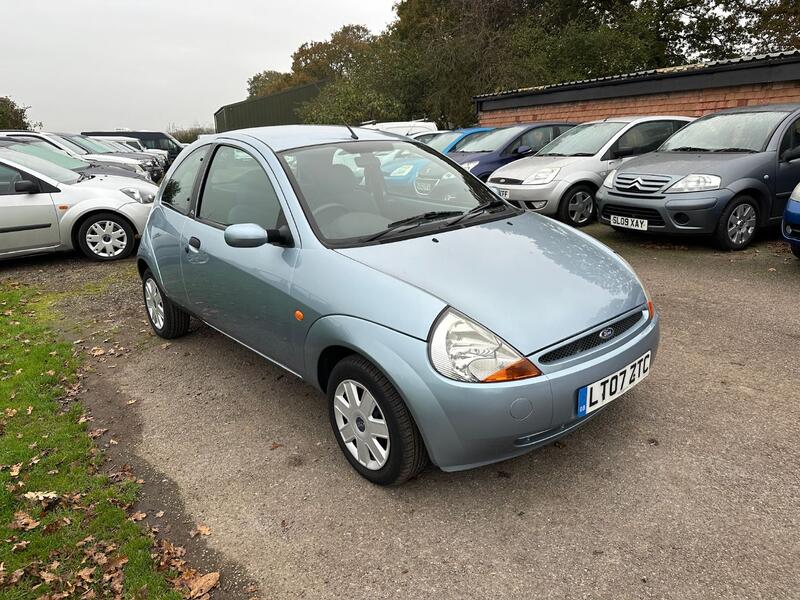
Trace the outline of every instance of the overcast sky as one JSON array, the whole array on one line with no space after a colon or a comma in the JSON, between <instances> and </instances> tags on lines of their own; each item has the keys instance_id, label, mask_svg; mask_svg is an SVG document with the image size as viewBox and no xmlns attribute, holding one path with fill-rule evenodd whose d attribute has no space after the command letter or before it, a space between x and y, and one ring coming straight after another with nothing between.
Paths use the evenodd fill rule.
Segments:
<instances>
[{"instance_id":1,"label":"overcast sky","mask_svg":"<svg viewBox=\"0 0 800 600\"><path fill-rule=\"evenodd\" d=\"M29 115L52 131L73 131L120 127L162 129L171 126L213 125L213 114L220 106L246 98L246 81L252 74L266 69L289 70L291 53L303 42L322 40L346 23L362 24L379 33L393 19L392 0L143 0L3 0L0 42L0 94L31 107Z\"/></svg>"}]
</instances>

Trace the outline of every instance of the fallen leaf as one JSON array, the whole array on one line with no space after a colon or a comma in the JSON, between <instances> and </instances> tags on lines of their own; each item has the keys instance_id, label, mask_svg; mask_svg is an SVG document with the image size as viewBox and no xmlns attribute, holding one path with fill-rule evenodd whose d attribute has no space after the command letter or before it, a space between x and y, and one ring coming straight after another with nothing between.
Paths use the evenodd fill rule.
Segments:
<instances>
[{"instance_id":1,"label":"fallen leaf","mask_svg":"<svg viewBox=\"0 0 800 600\"><path fill-rule=\"evenodd\" d=\"M87 567L78 571L77 576L87 582L92 582L92 576L96 569L96 567Z\"/></svg>"},{"instance_id":2,"label":"fallen leaf","mask_svg":"<svg viewBox=\"0 0 800 600\"><path fill-rule=\"evenodd\" d=\"M194 599L198 598L209 592L212 589L217 586L220 578L219 572L213 572L196 578L189 582L189 598Z\"/></svg>"},{"instance_id":3,"label":"fallen leaf","mask_svg":"<svg viewBox=\"0 0 800 600\"><path fill-rule=\"evenodd\" d=\"M130 516L130 520L136 522L140 521L146 518L146 513L142 512L135 512Z\"/></svg>"},{"instance_id":4,"label":"fallen leaf","mask_svg":"<svg viewBox=\"0 0 800 600\"><path fill-rule=\"evenodd\" d=\"M13 544L12 548L12 552L19 552L24 550L30 543L29 541L25 540L21 541Z\"/></svg>"},{"instance_id":5,"label":"fallen leaf","mask_svg":"<svg viewBox=\"0 0 800 600\"><path fill-rule=\"evenodd\" d=\"M164 516L164 511L158 511L155 516L158 518L160 518Z\"/></svg>"},{"instance_id":6,"label":"fallen leaf","mask_svg":"<svg viewBox=\"0 0 800 600\"><path fill-rule=\"evenodd\" d=\"M90 438L95 439L101 436L109 430L106 428L99 428L89 432L88 434Z\"/></svg>"},{"instance_id":7,"label":"fallen leaf","mask_svg":"<svg viewBox=\"0 0 800 600\"><path fill-rule=\"evenodd\" d=\"M196 528L190 531L189 535L193 538L199 535L202 536L207 536L211 535L211 528L203 524L199 524Z\"/></svg>"},{"instance_id":8,"label":"fallen leaf","mask_svg":"<svg viewBox=\"0 0 800 600\"><path fill-rule=\"evenodd\" d=\"M12 529L21 529L27 531L34 529L41 523L35 520L24 511L18 511L14 513L14 518L9 527Z\"/></svg>"},{"instance_id":9,"label":"fallen leaf","mask_svg":"<svg viewBox=\"0 0 800 600\"><path fill-rule=\"evenodd\" d=\"M283 447L283 444L275 442L273 442L270 448L270 450L274 450Z\"/></svg>"},{"instance_id":10,"label":"fallen leaf","mask_svg":"<svg viewBox=\"0 0 800 600\"><path fill-rule=\"evenodd\" d=\"M90 355L94 357L97 357L102 356L106 354L106 352L103 348L99 347L93 347L90 351Z\"/></svg>"},{"instance_id":11,"label":"fallen leaf","mask_svg":"<svg viewBox=\"0 0 800 600\"><path fill-rule=\"evenodd\" d=\"M10 469L10 475L13 477L17 477L19 474L23 463L19 463L12 465Z\"/></svg>"}]
</instances>

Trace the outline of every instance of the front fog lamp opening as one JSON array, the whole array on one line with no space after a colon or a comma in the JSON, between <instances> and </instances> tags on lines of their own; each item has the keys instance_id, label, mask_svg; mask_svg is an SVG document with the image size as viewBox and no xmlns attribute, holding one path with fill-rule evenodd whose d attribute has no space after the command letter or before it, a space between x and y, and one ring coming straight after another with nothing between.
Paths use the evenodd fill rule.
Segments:
<instances>
[{"instance_id":1,"label":"front fog lamp opening","mask_svg":"<svg viewBox=\"0 0 800 600\"><path fill-rule=\"evenodd\" d=\"M541 375L539 369L503 340L481 325L452 309L446 309L434 324L429 340L429 353L431 362L436 371L448 378L458 381L474 383L486 383L519 380Z\"/></svg>"}]
</instances>

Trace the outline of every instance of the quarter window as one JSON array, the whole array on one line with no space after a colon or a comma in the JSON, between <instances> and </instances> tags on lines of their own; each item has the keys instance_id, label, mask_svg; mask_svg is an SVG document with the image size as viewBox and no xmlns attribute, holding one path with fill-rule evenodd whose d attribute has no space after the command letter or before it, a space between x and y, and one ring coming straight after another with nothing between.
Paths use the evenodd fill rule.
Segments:
<instances>
[{"instance_id":1,"label":"quarter window","mask_svg":"<svg viewBox=\"0 0 800 600\"><path fill-rule=\"evenodd\" d=\"M202 194L198 214L199 218L223 226L245 223L255 223L266 229L275 229L282 214L277 195L273 186L264 170L252 156L243 150L227 146L220 146L215 153L210 166Z\"/></svg>"},{"instance_id":2,"label":"quarter window","mask_svg":"<svg viewBox=\"0 0 800 600\"><path fill-rule=\"evenodd\" d=\"M162 196L161 202L184 214L188 214L195 182L209 148L207 145L195 150L185 158L175 170L170 180L166 182Z\"/></svg>"}]
</instances>

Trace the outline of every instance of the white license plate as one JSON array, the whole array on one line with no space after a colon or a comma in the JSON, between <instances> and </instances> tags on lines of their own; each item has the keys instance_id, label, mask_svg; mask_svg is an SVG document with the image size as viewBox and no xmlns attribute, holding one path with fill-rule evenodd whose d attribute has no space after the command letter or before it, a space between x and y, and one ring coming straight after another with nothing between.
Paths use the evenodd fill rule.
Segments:
<instances>
[{"instance_id":1,"label":"white license plate","mask_svg":"<svg viewBox=\"0 0 800 600\"><path fill-rule=\"evenodd\" d=\"M500 198L507 199L509 198L509 189L495 188L497 194Z\"/></svg>"},{"instance_id":2,"label":"white license plate","mask_svg":"<svg viewBox=\"0 0 800 600\"><path fill-rule=\"evenodd\" d=\"M611 225L632 229L644 231L647 231L648 227L648 221L644 219L638 219L615 215L611 215L610 219Z\"/></svg>"},{"instance_id":3,"label":"white license plate","mask_svg":"<svg viewBox=\"0 0 800 600\"><path fill-rule=\"evenodd\" d=\"M578 389L578 417L582 417L611 402L635 386L649 375L651 352L648 352L624 368L610 375L603 379L582 388Z\"/></svg>"}]
</instances>

